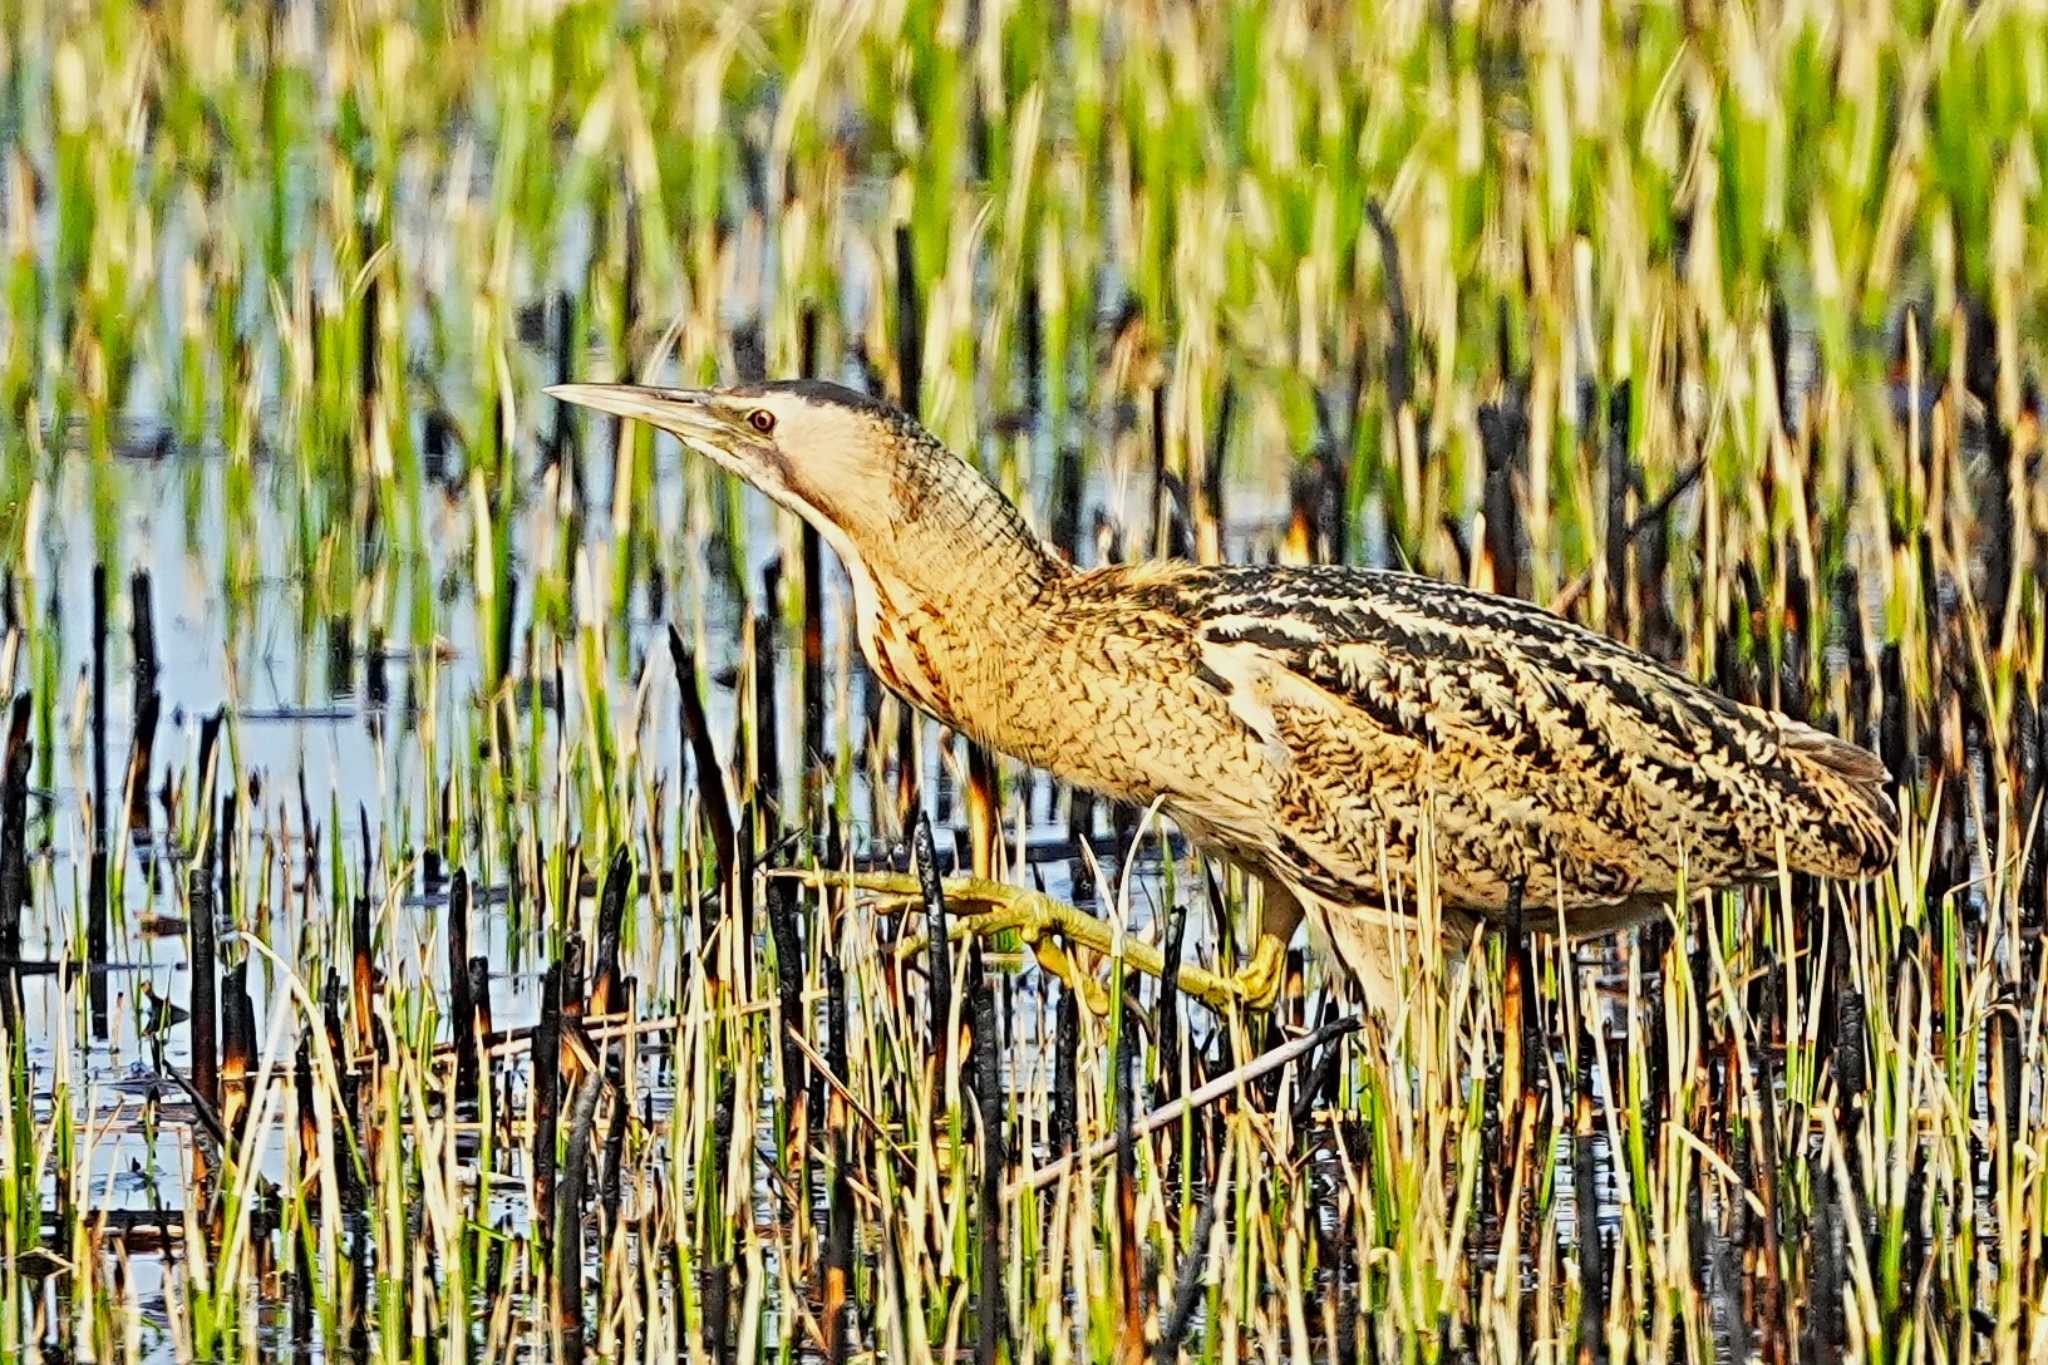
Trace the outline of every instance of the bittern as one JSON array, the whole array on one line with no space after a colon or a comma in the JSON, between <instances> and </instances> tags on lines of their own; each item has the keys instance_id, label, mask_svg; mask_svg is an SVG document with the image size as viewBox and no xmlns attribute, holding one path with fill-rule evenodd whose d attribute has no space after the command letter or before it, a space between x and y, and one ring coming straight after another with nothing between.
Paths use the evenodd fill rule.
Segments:
<instances>
[{"instance_id":1,"label":"bittern","mask_svg":"<svg viewBox=\"0 0 2048 1365\"><path fill-rule=\"evenodd\" d=\"M1429 887L1446 929L1471 930L1525 900L1531 924L1582 936L1657 916L1678 892L1765 882L1785 868L1844 880L1871 877L1892 863L1898 826L1883 767L1868 751L1781 714L1733 702L1626 646L1524 602L1409 574L1332 565L1290 567L1147 562L1077 570L1046 545L998 489L901 411L832 383L797 381L710 390L575 384L548 389L553 397L662 428L807 522L838 555L851 581L858 642L874 674L893 692L954 730L1072 784L1128 803L1157 804L1192 842L1261 882L1261 938L1246 970L1197 989L1206 999L1269 1002L1280 979L1286 942L1303 916L1378 1007L1397 1004L1389 940ZM986 923L1107 946L1107 926L1027 892L1006 893L984 884L966 889L981 901L1014 901Z\"/></svg>"}]
</instances>

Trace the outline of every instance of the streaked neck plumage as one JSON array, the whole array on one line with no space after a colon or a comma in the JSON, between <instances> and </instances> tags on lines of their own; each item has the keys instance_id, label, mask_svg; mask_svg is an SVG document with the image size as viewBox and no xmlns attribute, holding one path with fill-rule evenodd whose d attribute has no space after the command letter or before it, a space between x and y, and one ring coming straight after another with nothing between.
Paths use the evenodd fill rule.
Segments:
<instances>
[{"instance_id":1,"label":"streaked neck plumage","mask_svg":"<svg viewBox=\"0 0 2048 1365\"><path fill-rule=\"evenodd\" d=\"M1019 511L974 468L920 432L910 437L895 464L891 500L895 518L884 534L868 533L858 545L841 527L825 525L819 529L843 561L853 586L858 637L872 669L888 684L947 721L975 730L974 717L960 714L959 689L976 675L995 675L1012 664L1010 652L1042 638L1056 608L1049 590L1072 572L1030 528Z\"/></svg>"}]
</instances>

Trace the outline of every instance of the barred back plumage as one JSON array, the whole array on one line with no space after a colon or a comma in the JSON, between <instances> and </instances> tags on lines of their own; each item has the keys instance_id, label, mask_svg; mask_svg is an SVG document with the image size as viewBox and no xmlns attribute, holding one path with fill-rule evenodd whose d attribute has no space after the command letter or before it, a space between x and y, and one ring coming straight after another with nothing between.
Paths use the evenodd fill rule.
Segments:
<instances>
[{"instance_id":1,"label":"barred back plumage","mask_svg":"<svg viewBox=\"0 0 2048 1365\"><path fill-rule=\"evenodd\" d=\"M1865 750L1781 715L1738 704L1630 648L1522 602L1407 574L1342 567L1185 566L1111 570L1072 580L1077 597L1131 597L1186 623L1203 684L1228 696L1230 677L1262 672L1264 699L1255 715L1240 703L1239 714L1269 741L1331 830L1354 827L1357 863L1376 862L1383 838L1406 854L1429 818L1444 862L1438 885L1462 909L1497 911L1519 877L1529 897L1591 907L1675 890L1682 863L1696 886L1767 878L1780 866L1835 877L1866 877L1891 863L1898 825L1882 766ZM1393 792L1375 778L1379 772L1403 772L1418 780Z\"/></svg>"}]
</instances>

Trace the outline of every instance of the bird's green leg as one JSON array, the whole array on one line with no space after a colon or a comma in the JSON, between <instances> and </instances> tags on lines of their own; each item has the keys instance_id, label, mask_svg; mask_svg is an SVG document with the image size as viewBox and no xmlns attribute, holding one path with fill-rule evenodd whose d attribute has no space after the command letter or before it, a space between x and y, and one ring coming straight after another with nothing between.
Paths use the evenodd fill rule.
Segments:
<instances>
[{"instance_id":1,"label":"bird's green leg","mask_svg":"<svg viewBox=\"0 0 2048 1365\"><path fill-rule=\"evenodd\" d=\"M1298 900L1285 885L1269 877L1261 877L1262 893L1257 938L1251 958L1231 976L1246 1003L1256 1008L1267 1008L1277 999L1286 975L1287 947L1304 915Z\"/></svg>"},{"instance_id":2,"label":"bird's green leg","mask_svg":"<svg viewBox=\"0 0 2048 1365\"><path fill-rule=\"evenodd\" d=\"M988 937L1011 931L1032 947L1041 964L1081 993L1091 1009L1099 1013L1107 1008L1100 986L1084 973L1065 950L1075 944L1109 957L1119 954L1126 966L1156 977L1164 977L1166 963L1157 947L1116 931L1111 924L1040 892L977 878L947 879L942 887L949 911L960 915L960 922L949 931L949 938ZM1181 991L1220 1011L1234 1005L1264 1008L1277 992L1285 944L1277 940L1269 954L1263 941L1251 964L1230 977L1196 966L1182 964L1175 975ZM794 869L787 874L814 888L841 888L866 892L900 908L922 903L916 877L901 873L839 873ZM900 955L911 955L926 946L923 936L910 936L897 945Z\"/></svg>"}]
</instances>

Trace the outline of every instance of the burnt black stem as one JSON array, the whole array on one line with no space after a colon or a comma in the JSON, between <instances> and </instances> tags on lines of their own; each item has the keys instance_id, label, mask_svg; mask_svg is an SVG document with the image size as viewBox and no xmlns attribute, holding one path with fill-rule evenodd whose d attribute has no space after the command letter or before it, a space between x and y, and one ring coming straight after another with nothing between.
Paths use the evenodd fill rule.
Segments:
<instances>
[{"instance_id":1,"label":"burnt black stem","mask_svg":"<svg viewBox=\"0 0 2048 1365\"><path fill-rule=\"evenodd\" d=\"M826 685L823 651L822 542L815 528L806 521L801 530L802 620L802 704L803 744L800 760L807 800L814 789L821 794L829 782L825 745ZM801 373L807 377L816 376L818 363L818 319L816 309L806 306L800 320ZM810 804L805 805L804 818L810 818Z\"/></svg>"},{"instance_id":2,"label":"burnt black stem","mask_svg":"<svg viewBox=\"0 0 2048 1365\"><path fill-rule=\"evenodd\" d=\"M458 1104L473 1103L476 1096L478 1073L478 1056L475 1032L475 1010L471 992L470 955L468 951L468 925L472 898L467 868L458 867L450 882L447 933L447 957L450 987L451 1038L456 1056L455 1091Z\"/></svg>"},{"instance_id":3,"label":"burnt black stem","mask_svg":"<svg viewBox=\"0 0 2048 1365\"><path fill-rule=\"evenodd\" d=\"M922 362L922 320L912 233L907 223L899 223L895 230L897 329L895 337L899 378L899 406L913 418L921 418ZM906 823L920 804L916 779L916 717L910 707L899 707L898 740L898 814Z\"/></svg>"},{"instance_id":4,"label":"burnt black stem","mask_svg":"<svg viewBox=\"0 0 2048 1365\"><path fill-rule=\"evenodd\" d=\"M622 1068L614 1061L610 1082L614 1095L614 1102L606 1137L600 1199L607 1227L615 1227L622 1198L625 1145L630 1116Z\"/></svg>"},{"instance_id":5,"label":"burnt black stem","mask_svg":"<svg viewBox=\"0 0 2048 1365\"><path fill-rule=\"evenodd\" d=\"M780 1099L792 1138L799 1134L794 1110L805 1083L805 1060L799 1041L806 1031L803 998L804 965L803 950L797 926L797 886L793 880L778 878L770 880L767 893L767 913L776 955L776 980L782 1032L780 1051Z\"/></svg>"},{"instance_id":6,"label":"burnt black stem","mask_svg":"<svg viewBox=\"0 0 2048 1365\"><path fill-rule=\"evenodd\" d=\"M595 957L593 965L591 998L593 1012L602 1015L616 1012L625 1006L620 979L621 942L625 912L632 895L634 874L631 847L622 842L613 853L600 896Z\"/></svg>"},{"instance_id":7,"label":"burnt black stem","mask_svg":"<svg viewBox=\"0 0 2048 1365\"><path fill-rule=\"evenodd\" d=\"M1163 382L1152 386L1150 395L1153 514L1152 536L1153 554L1165 557L1173 557L1169 548L1171 511L1171 497L1168 486L1166 426L1167 386Z\"/></svg>"},{"instance_id":8,"label":"burnt black stem","mask_svg":"<svg viewBox=\"0 0 2048 1365\"><path fill-rule=\"evenodd\" d=\"M201 816L207 828L198 862L189 879L190 986L189 1019L192 1085L196 1092L217 1109L220 1097L217 1044L215 867L219 836L211 819ZM217 711L202 722L199 755L199 810L211 813L216 782L217 745L225 712Z\"/></svg>"},{"instance_id":9,"label":"burnt black stem","mask_svg":"<svg viewBox=\"0 0 2048 1365\"><path fill-rule=\"evenodd\" d=\"M1579 1290L1578 1361L1597 1362L1605 1360L1605 1321L1608 1298L1608 1284L1604 1245L1599 1224L1599 1202L1593 1084L1594 1042L1582 1019L1578 1041L1577 1078L1573 1164L1574 1221L1579 1243Z\"/></svg>"},{"instance_id":10,"label":"burnt black stem","mask_svg":"<svg viewBox=\"0 0 2048 1365\"><path fill-rule=\"evenodd\" d=\"M921 417L922 362L922 329L921 302L917 284L913 237L908 223L898 223L895 230L897 328L895 338L899 376L899 406L914 418Z\"/></svg>"},{"instance_id":11,"label":"burnt black stem","mask_svg":"<svg viewBox=\"0 0 2048 1365\"><path fill-rule=\"evenodd\" d=\"M835 1094L829 1103L826 1123L832 1156L826 1248L821 1269L821 1300L825 1358L833 1365L842 1365L848 1359L854 1223L854 1209L848 1165L852 1157L848 1141L844 1101ZM846 1005L844 974L837 952L828 952L825 957L828 1009L828 1066L834 1076L844 1077L846 1066L845 1015Z\"/></svg>"},{"instance_id":12,"label":"burnt black stem","mask_svg":"<svg viewBox=\"0 0 2048 1365\"><path fill-rule=\"evenodd\" d=\"M556 1298L557 1360L575 1363L583 1360L586 1338L583 1303L584 1237L584 1203L587 1190L591 1140L597 1106L606 1086L602 1073L594 1071L583 1077L575 1094L565 1166L556 1195L554 1215L554 1282Z\"/></svg>"},{"instance_id":13,"label":"burnt black stem","mask_svg":"<svg viewBox=\"0 0 2048 1365\"><path fill-rule=\"evenodd\" d=\"M1218 553L1227 555L1227 549L1223 542L1226 519L1226 510L1223 475L1236 403L1234 381L1226 379L1221 394L1214 433L1204 474L1202 493L1206 514L1216 531Z\"/></svg>"},{"instance_id":14,"label":"burnt black stem","mask_svg":"<svg viewBox=\"0 0 2048 1365\"><path fill-rule=\"evenodd\" d=\"M1367 213L1381 254L1390 324L1387 363L1388 411L1397 415L1412 403L1411 330L1397 240L1380 204L1373 200L1368 202Z\"/></svg>"},{"instance_id":15,"label":"burnt black stem","mask_svg":"<svg viewBox=\"0 0 2048 1365\"><path fill-rule=\"evenodd\" d=\"M247 1110L247 1083L253 1065L256 1046L254 1012L247 990L247 959L225 972L222 991L221 1032L222 1049L220 1110L222 1126L231 1141L239 1138L243 1117Z\"/></svg>"},{"instance_id":16,"label":"burnt black stem","mask_svg":"<svg viewBox=\"0 0 2048 1365\"><path fill-rule=\"evenodd\" d=\"M156 647L153 620L151 578L145 569L132 575L130 581L131 605L131 637L134 657L133 693L138 698L156 693L160 666Z\"/></svg>"},{"instance_id":17,"label":"burnt black stem","mask_svg":"<svg viewBox=\"0 0 2048 1365\"><path fill-rule=\"evenodd\" d=\"M1180 1092L1181 1029L1178 1002L1178 974L1183 956L1187 909L1184 899L1177 898L1169 914L1162 952L1163 964L1156 1007L1155 1030L1158 1041L1158 1073L1155 1092L1157 1103L1169 1102ZM1204 866L1203 876L1214 875Z\"/></svg>"},{"instance_id":18,"label":"burnt black stem","mask_svg":"<svg viewBox=\"0 0 2048 1365\"><path fill-rule=\"evenodd\" d=\"M1008 1165L1003 1130L1005 1108L1001 1077L1001 1050L994 993L982 966L979 941L970 944L971 965L973 1076L981 1159L978 1204L980 1231L980 1276L975 1359L983 1365L993 1365L1008 1336L1004 1290L1002 1183Z\"/></svg>"},{"instance_id":19,"label":"burnt black stem","mask_svg":"<svg viewBox=\"0 0 2048 1365\"><path fill-rule=\"evenodd\" d=\"M480 955L471 957L467 964L468 989L472 1012L471 1018L472 1037L477 1040L488 1039L494 1033L493 1014L489 986L489 958Z\"/></svg>"},{"instance_id":20,"label":"burnt black stem","mask_svg":"<svg viewBox=\"0 0 2048 1365\"><path fill-rule=\"evenodd\" d=\"M928 1020L937 1074L944 1074L950 1056L951 978L950 949L945 907L930 820L920 811L913 834L912 860L922 893L928 941Z\"/></svg>"},{"instance_id":21,"label":"burnt black stem","mask_svg":"<svg viewBox=\"0 0 2048 1365\"><path fill-rule=\"evenodd\" d=\"M717 1247L708 1259L702 1272L702 1341L705 1352L715 1362L724 1362L731 1357L730 1339L731 1299L733 1271L729 1245ZM708 1176L709 1195L715 1206L722 1191L734 1119L734 1075L727 1071L721 1084L713 1117L712 1146Z\"/></svg>"},{"instance_id":22,"label":"burnt black stem","mask_svg":"<svg viewBox=\"0 0 2048 1365\"><path fill-rule=\"evenodd\" d=\"M1115 1062L1115 1096L1117 1139L1115 1177L1120 1291L1123 1340L1134 1343L1142 1341L1144 1319L1140 1251L1137 1239L1136 1150L1132 1128L1134 1103L1133 1075L1136 1045L1135 1019L1127 1017L1120 1027Z\"/></svg>"},{"instance_id":23,"label":"burnt black stem","mask_svg":"<svg viewBox=\"0 0 2048 1365\"><path fill-rule=\"evenodd\" d=\"M1060 990L1056 1042L1051 1144L1054 1157L1070 1155L1078 1150L1078 1128L1076 1096L1080 1004L1077 993L1070 987Z\"/></svg>"},{"instance_id":24,"label":"burnt black stem","mask_svg":"<svg viewBox=\"0 0 2048 1365\"><path fill-rule=\"evenodd\" d=\"M1189 1247L1175 1280L1173 1294L1152 1358L1160 1365L1172 1365L1179 1357L1179 1349L1189 1329L1203 1286L1202 1269L1207 1260L1207 1250L1222 1199L1222 1187L1218 1184L1210 1189L1200 1211Z\"/></svg>"},{"instance_id":25,"label":"burnt black stem","mask_svg":"<svg viewBox=\"0 0 2048 1365\"><path fill-rule=\"evenodd\" d=\"M363 281L360 332L358 338L358 392L365 432L369 429L380 386L379 344L380 322L380 271L367 271ZM368 264L377 252L377 225L373 214L366 214L358 225L358 264Z\"/></svg>"},{"instance_id":26,"label":"burnt black stem","mask_svg":"<svg viewBox=\"0 0 2048 1365\"><path fill-rule=\"evenodd\" d=\"M533 1102L532 1167L533 1172L535 1225L543 1239L545 1257L554 1214L561 1077L560 1054L561 1011L563 1002L562 962L551 963L544 973L540 1016L531 1043Z\"/></svg>"},{"instance_id":27,"label":"burnt black stem","mask_svg":"<svg viewBox=\"0 0 2048 1365\"><path fill-rule=\"evenodd\" d=\"M1632 579L1628 571L1629 531L1629 497L1637 482L1629 450L1630 387L1626 379L1619 381L1610 397L1605 458L1607 511L1605 553L1608 598L1606 631L1618 638L1629 638L1633 618Z\"/></svg>"},{"instance_id":28,"label":"burnt black stem","mask_svg":"<svg viewBox=\"0 0 2048 1365\"><path fill-rule=\"evenodd\" d=\"M30 899L27 838L27 805L28 779L33 756L31 693L24 691L13 700L0 778L0 958L12 963L20 960L21 921Z\"/></svg>"},{"instance_id":29,"label":"burnt black stem","mask_svg":"<svg viewBox=\"0 0 2048 1365\"><path fill-rule=\"evenodd\" d=\"M1522 567L1526 553L1526 534L1522 525L1518 486L1526 477L1529 422L1522 383L1510 382L1501 401L1479 405L1477 420L1484 465L1485 550L1491 563L1495 590L1511 597L1523 594Z\"/></svg>"},{"instance_id":30,"label":"burnt black stem","mask_svg":"<svg viewBox=\"0 0 2048 1365\"><path fill-rule=\"evenodd\" d=\"M374 974L372 960L372 916L369 890L370 872L366 831L364 837L365 846L361 876L351 908L352 1001L356 1054L359 1058L371 1056L374 1043L372 1009ZM359 811L359 819L366 823L366 816Z\"/></svg>"},{"instance_id":31,"label":"burnt black stem","mask_svg":"<svg viewBox=\"0 0 2048 1365\"><path fill-rule=\"evenodd\" d=\"M739 851L737 827L703 705L694 657L683 641L679 632L672 624L668 633L669 647L681 695L681 716L685 748L697 775L700 803L711 832L721 892L733 886L738 873ZM706 923L704 934L708 937L714 925ZM725 896L721 894L714 903L723 906Z\"/></svg>"},{"instance_id":32,"label":"burnt black stem","mask_svg":"<svg viewBox=\"0 0 2048 1365\"><path fill-rule=\"evenodd\" d=\"M753 668L755 711L754 737L757 780L752 796L754 811L772 835L775 827L770 813L794 809L782 787L781 736L776 679L776 635L781 593L781 570L779 557L763 571L765 608L755 617Z\"/></svg>"}]
</instances>

